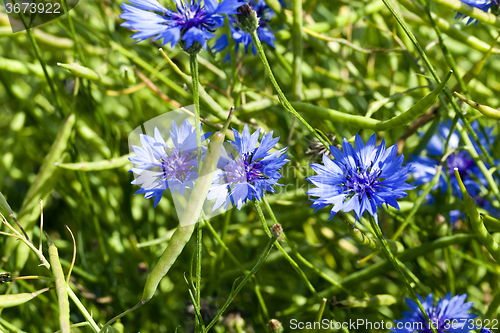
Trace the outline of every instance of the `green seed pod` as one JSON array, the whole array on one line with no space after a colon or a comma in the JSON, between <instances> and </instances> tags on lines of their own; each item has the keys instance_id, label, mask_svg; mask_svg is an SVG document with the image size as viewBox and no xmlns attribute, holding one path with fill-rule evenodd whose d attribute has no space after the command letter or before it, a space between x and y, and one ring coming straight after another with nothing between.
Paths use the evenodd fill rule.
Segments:
<instances>
[{"instance_id":1,"label":"green seed pod","mask_svg":"<svg viewBox=\"0 0 500 333\"><path fill-rule=\"evenodd\" d=\"M477 110L482 114L487 117L497 120L500 120L500 110L495 109L485 105L481 105L475 102L456 92L453 94L462 100L467 104Z\"/></svg>"},{"instance_id":2,"label":"green seed pod","mask_svg":"<svg viewBox=\"0 0 500 333\"><path fill-rule=\"evenodd\" d=\"M45 288L43 289L33 293L24 293L8 295L0 295L0 309L5 308L17 306L27 302L31 300L37 296L38 295L48 290L49 290L49 288Z\"/></svg>"},{"instance_id":3,"label":"green seed pod","mask_svg":"<svg viewBox=\"0 0 500 333\"><path fill-rule=\"evenodd\" d=\"M471 227L478 238L490 253L497 261L500 260L500 246L493 238L484 225L482 216L478 212L476 204L474 200L468 193L462 181L459 173L457 168L455 168L454 172L464 199L464 203L467 214L469 218Z\"/></svg>"},{"instance_id":4,"label":"green seed pod","mask_svg":"<svg viewBox=\"0 0 500 333\"><path fill-rule=\"evenodd\" d=\"M61 332L64 333L70 333L70 312L68 294L66 281L59 258L58 251L56 247L53 243L49 236L46 234L48 245L49 258L52 270L52 273L55 279L56 289L57 294L58 298L59 310L59 317Z\"/></svg>"},{"instance_id":5,"label":"green seed pod","mask_svg":"<svg viewBox=\"0 0 500 333\"><path fill-rule=\"evenodd\" d=\"M334 305L340 305L346 307L353 308L357 307L360 308L364 308L376 306L389 306L397 303L397 298L391 295L385 294L381 295L378 295L367 298L360 299L360 300L356 299L340 301Z\"/></svg>"},{"instance_id":6,"label":"green seed pod","mask_svg":"<svg viewBox=\"0 0 500 333\"><path fill-rule=\"evenodd\" d=\"M76 76L105 85L110 86L114 85L111 79L107 77L101 76L95 71L89 68L82 66L77 63L65 64L61 63L57 63L58 66L68 70Z\"/></svg>"},{"instance_id":7,"label":"green seed pod","mask_svg":"<svg viewBox=\"0 0 500 333\"><path fill-rule=\"evenodd\" d=\"M150 274L146 283L141 300L142 304L150 300L153 296L161 280L167 273L176 260L191 237L199 218L212 181L213 174L220 156L222 143L223 143L225 136L224 137L225 127L222 132L218 132L213 135L209 144L208 150L203 160L199 176L194 186L192 194L187 205L190 209L186 209L181 217L179 226L174 233L167 247Z\"/></svg>"}]
</instances>

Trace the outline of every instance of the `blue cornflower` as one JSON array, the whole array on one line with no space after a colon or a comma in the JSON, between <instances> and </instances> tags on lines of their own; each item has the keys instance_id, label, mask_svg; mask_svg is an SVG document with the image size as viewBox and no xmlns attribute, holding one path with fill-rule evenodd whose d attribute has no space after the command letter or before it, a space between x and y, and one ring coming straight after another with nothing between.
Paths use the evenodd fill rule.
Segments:
<instances>
[{"instance_id":1,"label":"blue cornflower","mask_svg":"<svg viewBox=\"0 0 500 333\"><path fill-rule=\"evenodd\" d=\"M168 147L159 130L155 126L154 137L144 134L140 134L141 147L133 145L132 147L137 156L128 158L132 163L138 166L129 170L139 176L131 183L142 186L135 194L144 193L146 200L154 196L154 207L158 204L161 199L164 190L169 188L172 194L176 189L182 196L186 188L191 188L198 175L197 168L197 145L195 129L186 118L180 129L173 120L170 135L174 147ZM201 135L201 142L205 141L212 133L207 133Z\"/></svg>"},{"instance_id":2,"label":"blue cornflower","mask_svg":"<svg viewBox=\"0 0 500 333\"><path fill-rule=\"evenodd\" d=\"M330 219L339 211L348 212L353 210L358 220L366 210L377 220L377 207L385 204L400 209L396 199L406 197L406 191L415 188L405 183L409 176L410 167L402 167L403 155L397 156L397 144L386 149L384 140L379 146L375 147L376 141L376 135L372 136L365 145L360 136L356 134L355 143L355 150L345 138L343 142L343 152L331 145L330 150L335 159L333 160L323 154L323 164L311 164L311 168L318 174L307 179L317 186L306 193L317 198L312 205L316 210L333 204Z\"/></svg>"},{"instance_id":3,"label":"blue cornflower","mask_svg":"<svg viewBox=\"0 0 500 333\"><path fill-rule=\"evenodd\" d=\"M498 4L497 0L459 0L462 2L470 6L478 8L484 11L484 12L488 12L493 3ZM468 17L467 16L458 12L454 19L456 19L464 17ZM467 20L467 25L471 23L474 19L469 17L468 22ZM475 25L478 21L476 20Z\"/></svg>"},{"instance_id":4,"label":"blue cornflower","mask_svg":"<svg viewBox=\"0 0 500 333\"><path fill-rule=\"evenodd\" d=\"M217 0L204 0L204 5L200 4L201 0L173 0L176 6L177 11L166 8L156 0L129 0L134 6L127 4L121 4L123 11L119 17L127 21L121 25L138 32L130 37L139 41L154 37L154 41L163 39L162 46L170 42L172 48L181 40L185 42L184 50L188 50L192 46L194 42L198 42L206 50L207 41L215 36L213 33L218 28L224 25L224 18L223 14L237 14L236 9L243 4L240 0L224 0L219 4Z\"/></svg>"},{"instance_id":5,"label":"blue cornflower","mask_svg":"<svg viewBox=\"0 0 500 333\"><path fill-rule=\"evenodd\" d=\"M274 17L275 13L266 3L264 0L249 0L247 2L256 13L259 20L259 26L257 29L258 36L261 41L273 47L276 39L268 23ZM251 44L254 55L255 55L257 51L254 45L250 34L243 31L239 28L235 18L230 16L229 18L231 34L236 44L236 52L238 52L239 44L243 44L245 48L245 52L248 52L248 48ZM229 45L227 35L225 34L219 37L213 47L213 51L216 53L221 51ZM224 60L225 61L229 61L229 53Z\"/></svg>"},{"instance_id":6,"label":"blue cornflower","mask_svg":"<svg viewBox=\"0 0 500 333\"><path fill-rule=\"evenodd\" d=\"M265 189L266 191L275 192L273 185L281 185L277 183L281 175L278 171L281 167L289 161L286 154L287 148L270 153L270 150L274 148L280 137L273 138L273 132L263 134L258 147L257 146L260 130L255 131L251 136L247 124L245 127L241 135L237 130L233 129L235 141L229 141L236 152L236 157L229 154L223 149L218 165L219 169L214 173L214 179L207 198L209 200L217 199L214 205L213 210L220 208L224 204L225 210L230 203L236 205L237 209L241 209L242 205L248 201L256 198L260 201Z\"/></svg>"},{"instance_id":7,"label":"blue cornflower","mask_svg":"<svg viewBox=\"0 0 500 333\"><path fill-rule=\"evenodd\" d=\"M418 297L423 307L429 318L432 326L436 329L438 333L465 333L471 330L468 320L478 316L469 312L473 305L473 302L464 302L468 294L459 295L452 297L450 292L443 299L439 299L435 307L432 293L428 295L424 302L419 295ZM413 300L406 298L406 305L412 310L403 312L403 319L394 321L397 327L392 329L392 332L399 333L411 333L416 332L431 333L432 331L428 323L425 319L419 307Z\"/></svg>"},{"instance_id":8,"label":"blue cornflower","mask_svg":"<svg viewBox=\"0 0 500 333\"><path fill-rule=\"evenodd\" d=\"M454 168L457 168L461 178L469 193L476 201L479 206L492 212L495 212L489 202L480 196L481 187L488 187L487 180L469 153L465 150L461 150L462 144L457 130L451 134L448 146L449 149L457 149L446 159L446 170L442 174L433 190L440 189L442 193L448 190L448 182L446 174L448 175L453 195L461 197L461 192L454 173ZM416 186L430 182L435 175L439 164L442 157L445 153L444 149L445 142L450 133L451 121L448 121L439 125L437 133L433 135L425 148L426 156L422 156L414 157L412 164L414 168L413 175ZM484 133L480 131L478 122L473 122L471 126L478 136L479 140L484 147L489 151L490 144L494 142L493 128L485 128ZM450 217L451 221L455 222L460 215L458 211L452 211ZM479 152L479 148L474 141L474 148Z\"/></svg>"}]
</instances>

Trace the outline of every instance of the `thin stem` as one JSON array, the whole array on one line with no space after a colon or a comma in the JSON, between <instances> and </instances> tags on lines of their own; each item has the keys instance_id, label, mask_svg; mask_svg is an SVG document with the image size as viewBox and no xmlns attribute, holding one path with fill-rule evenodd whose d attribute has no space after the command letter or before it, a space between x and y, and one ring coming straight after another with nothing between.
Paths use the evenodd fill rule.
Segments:
<instances>
[{"instance_id":1,"label":"thin stem","mask_svg":"<svg viewBox=\"0 0 500 333\"><path fill-rule=\"evenodd\" d=\"M384 236L383 235L381 230L378 224L373 217L370 217L371 224L374 231L377 237L380 241L383 246L384 251L388 259L392 264L404 282L413 299L417 304L425 318L426 322L430 324L430 320L417 295L410 283L407 279L401 268L398 263L398 262L392 253ZM433 333L437 333L437 330L431 324L431 329Z\"/></svg>"},{"instance_id":2,"label":"thin stem","mask_svg":"<svg viewBox=\"0 0 500 333\"><path fill-rule=\"evenodd\" d=\"M116 316L107 322L101 329L102 330L98 330L99 333L104 333L106 332L106 328L108 327L117 320L134 311L146 303L144 302L146 301L142 300L133 307Z\"/></svg>"},{"instance_id":3,"label":"thin stem","mask_svg":"<svg viewBox=\"0 0 500 333\"><path fill-rule=\"evenodd\" d=\"M277 241L276 246L282 253L285 258L305 282L310 291L316 296L318 295L314 287L300 267L290 256L282 247ZM271 233L259 202L256 198L253 203L265 232L271 238Z\"/></svg>"},{"instance_id":4,"label":"thin stem","mask_svg":"<svg viewBox=\"0 0 500 333\"><path fill-rule=\"evenodd\" d=\"M198 61L197 54L190 54L190 62L193 85L192 94L193 92L193 100L195 107L195 126L197 145L197 154L198 170L201 170L202 159L201 142L201 132L200 109L199 82ZM200 307L201 293L201 272L202 250L202 228L199 222L197 226L196 265L195 300L198 307ZM201 327L198 317L196 320L196 332L200 331Z\"/></svg>"},{"instance_id":5,"label":"thin stem","mask_svg":"<svg viewBox=\"0 0 500 333\"><path fill-rule=\"evenodd\" d=\"M278 236L271 236L264 250L261 254L259 259L255 266L252 269L244 278L236 288L230 294L227 300L214 318L207 327L206 330L207 331L216 324L219 318L225 311L239 292L249 279L253 277L255 273L259 270L266 260Z\"/></svg>"},{"instance_id":6,"label":"thin stem","mask_svg":"<svg viewBox=\"0 0 500 333\"><path fill-rule=\"evenodd\" d=\"M273 85L277 92L280 101L284 108L291 113L308 128L325 147L329 148L328 143L324 140L322 136L317 133L314 129L292 106L285 96L277 82L274 76L270 66L268 62L264 51L262 45L258 36L257 31L253 31L255 32L251 33L252 40L256 48L260 58L263 63L267 73Z\"/></svg>"},{"instance_id":7,"label":"thin stem","mask_svg":"<svg viewBox=\"0 0 500 333\"><path fill-rule=\"evenodd\" d=\"M299 253L296 246L291 242L289 240L286 235L284 231L282 235L285 241L290 247L295 256L304 264L312 270L319 276L333 285L337 287L342 290L348 294L352 294L352 292L343 287L341 284L325 274L306 259ZM265 206L273 221L273 223L278 223L274 213L268 201L267 200L266 196L263 196L264 207Z\"/></svg>"}]
</instances>

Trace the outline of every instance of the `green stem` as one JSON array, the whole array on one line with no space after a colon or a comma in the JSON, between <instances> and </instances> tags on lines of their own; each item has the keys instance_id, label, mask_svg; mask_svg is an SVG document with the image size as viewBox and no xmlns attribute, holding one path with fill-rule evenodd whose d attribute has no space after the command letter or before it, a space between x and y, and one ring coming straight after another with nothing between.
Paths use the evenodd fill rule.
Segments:
<instances>
[{"instance_id":1,"label":"green stem","mask_svg":"<svg viewBox=\"0 0 500 333\"><path fill-rule=\"evenodd\" d=\"M265 262L278 236L272 236L269 240L257 263L252 269L244 278L236 288L236 289L232 290L227 300L214 318L206 328L207 332L215 325L220 317L225 311L239 292L250 278L252 278L255 274Z\"/></svg>"},{"instance_id":2,"label":"green stem","mask_svg":"<svg viewBox=\"0 0 500 333\"><path fill-rule=\"evenodd\" d=\"M338 282L328 276L302 256L298 251L297 247L291 242L289 240L286 236L285 232L283 232L283 237L285 241L290 247L295 256L305 265L313 271L319 276L333 285L339 288L348 294L353 294L345 288ZM265 195L263 197L263 202L266 209L270 215L274 223L279 223L276 218L274 213Z\"/></svg>"},{"instance_id":3,"label":"green stem","mask_svg":"<svg viewBox=\"0 0 500 333\"><path fill-rule=\"evenodd\" d=\"M193 100L195 107L195 117L194 117L197 145L197 154L198 170L201 170L202 157L201 144L201 134L200 107L199 84L199 75L197 54L190 54L190 60L191 72L193 85L192 90L193 96ZM197 232L196 255L196 267L195 296L195 300L198 307L200 307L201 293L201 272L202 250L202 226L197 222ZM201 328L198 317L196 319L196 327L195 331L199 332ZM202 176L201 173L198 174Z\"/></svg>"},{"instance_id":4,"label":"green stem","mask_svg":"<svg viewBox=\"0 0 500 333\"><path fill-rule=\"evenodd\" d=\"M28 26L23 15L19 15L26 29L27 34L30 41L33 47L34 52L42 67L45 78L48 84L52 94L57 107L58 111L60 111L61 103L53 82L51 77L48 72L46 63L42 55L39 47L31 30L31 27Z\"/></svg>"},{"instance_id":5,"label":"green stem","mask_svg":"<svg viewBox=\"0 0 500 333\"><path fill-rule=\"evenodd\" d=\"M291 113L308 128L310 132L314 134L319 141L326 147L329 147L328 143L324 140L322 136L317 133L311 125L301 116L292 106L288 100L285 96L277 82L274 76L264 51L256 30L251 34L252 40L256 48L260 58L263 63L267 73L273 85L277 92L280 101L283 106L287 111Z\"/></svg>"},{"instance_id":6,"label":"green stem","mask_svg":"<svg viewBox=\"0 0 500 333\"><path fill-rule=\"evenodd\" d=\"M398 263L398 262L392 253L384 236L383 235L381 230L378 224L373 217L370 218L372 227L377 237L383 246L384 251L387 257L403 280L414 301L416 302L419 308L424 316L427 323L430 323L430 320L416 293L407 279L404 273ZM431 324L431 329L433 333L437 333L437 331Z\"/></svg>"},{"instance_id":7,"label":"green stem","mask_svg":"<svg viewBox=\"0 0 500 333\"><path fill-rule=\"evenodd\" d=\"M282 247L277 241L276 246L282 253L285 258L305 282L310 291L316 296L318 295L314 287L300 267L290 256ZM263 212L259 202L256 198L253 203L265 232L271 238L271 232L268 226Z\"/></svg>"}]
</instances>

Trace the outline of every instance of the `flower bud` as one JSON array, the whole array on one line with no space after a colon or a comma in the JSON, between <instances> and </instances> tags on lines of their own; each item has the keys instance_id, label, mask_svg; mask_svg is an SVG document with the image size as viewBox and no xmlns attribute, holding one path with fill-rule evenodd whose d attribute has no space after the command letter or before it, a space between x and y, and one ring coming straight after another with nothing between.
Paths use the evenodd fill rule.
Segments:
<instances>
[{"instance_id":1,"label":"flower bud","mask_svg":"<svg viewBox=\"0 0 500 333\"><path fill-rule=\"evenodd\" d=\"M278 238L282 235L283 231L281 224L277 223L271 227L271 233L273 237Z\"/></svg>"},{"instance_id":2,"label":"flower bud","mask_svg":"<svg viewBox=\"0 0 500 333\"><path fill-rule=\"evenodd\" d=\"M280 333L284 332L283 325L279 321L275 319L271 319L268 324L269 329L271 333Z\"/></svg>"},{"instance_id":3,"label":"flower bud","mask_svg":"<svg viewBox=\"0 0 500 333\"><path fill-rule=\"evenodd\" d=\"M240 14L236 15L236 20L241 30L247 33L252 33L256 31L259 26L259 20L256 13L250 6L247 2L242 6L237 9Z\"/></svg>"}]
</instances>

